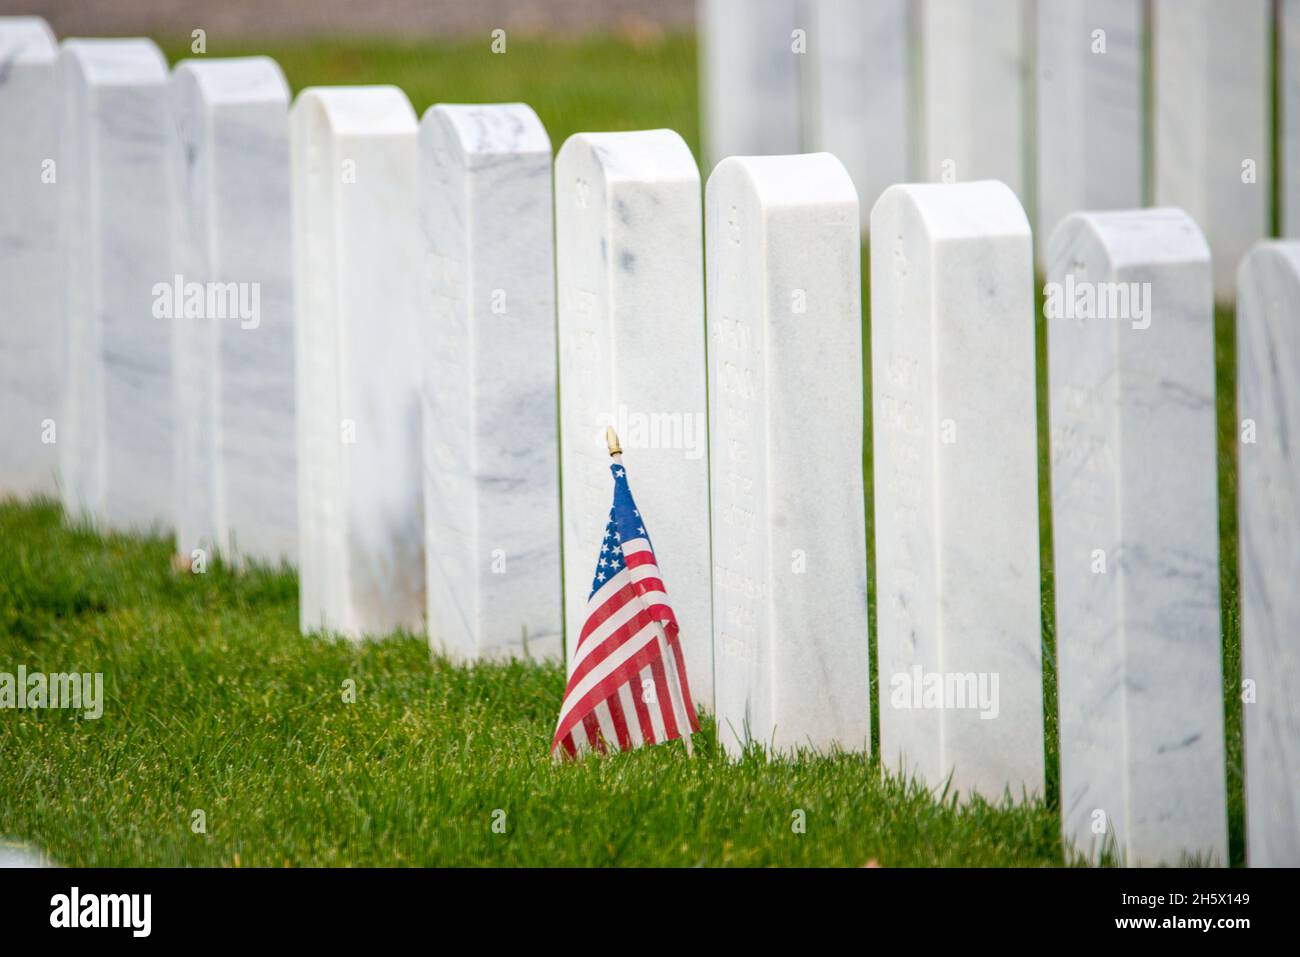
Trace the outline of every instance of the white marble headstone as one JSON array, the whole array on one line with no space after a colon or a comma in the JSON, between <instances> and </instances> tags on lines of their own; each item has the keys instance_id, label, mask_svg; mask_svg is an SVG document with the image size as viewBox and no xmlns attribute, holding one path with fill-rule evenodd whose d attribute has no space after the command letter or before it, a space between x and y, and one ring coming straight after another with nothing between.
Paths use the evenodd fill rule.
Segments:
<instances>
[{"instance_id":1,"label":"white marble headstone","mask_svg":"<svg viewBox=\"0 0 1300 957\"><path fill-rule=\"evenodd\" d=\"M420 124L419 206L425 277L431 288L422 319L425 518L429 638L433 649L460 660L514 657L562 659L563 615L561 599L551 139L533 110L525 104L441 105L430 108Z\"/></svg>"},{"instance_id":2,"label":"white marble headstone","mask_svg":"<svg viewBox=\"0 0 1300 957\"><path fill-rule=\"evenodd\" d=\"M1240 565L1242 676L1251 694L1243 697L1244 727L1247 861L1251 866L1300 867L1300 594L1295 578L1300 565L1300 241L1265 242L1254 247L1240 266L1237 323L1239 450Z\"/></svg>"},{"instance_id":3,"label":"white marble headstone","mask_svg":"<svg viewBox=\"0 0 1300 957\"><path fill-rule=\"evenodd\" d=\"M0 410L0 496L58 495L58 434L63 374L63 296L58 224L60 198L57 161L58 115L57 42L45 21L36 17L0 17L0 186Z\"/></svg>"},{"instance_id":4,"label":"white marble headstone","mask_svg":"<svg viewBox=\"0 0 1300 957\"><path fill-rule=\"evenodd\" d=\"M1026 85L1028 66L1026 21L1028 0L928 0L918 6L921 68L921 171L925 181L948 183L997 178L1011 187L1025 206L1029 205L1027 168Z\"/></svg>"},{"instance_id":5,"label":"white marble headstone","mask_svg":"<svg viewBox=\"0 0 1300 957\"><path fill-rule=\"evenodd\" d=\"M869 752L871 704L867 612L866 536L862 460L863 403L859 215L856 191L843 165L829 153L790 156L729 158L717 166L706 189L716 713L719 739L729 754L738 755L751 743L782 753L798 748Z\"/></svg>"},{"instance_id":6,"label":"white marble headstone","mask_svg":"<svg viewBox=\"0 0 1300 957\"><path fill-rule=\"evenodd\" d=\"M289 166L288 87L277 64L268 58L182 60L173 71L170 93L179 146L172 153L176 197L173 292L173 353L175 373L177 551L191 558L195 549L216 550L237 564L251 559L268 565L297 560L297 496Z\"/></svg>"},{"instance_id":7,"label":"white marble headstone","mask_svg":"<svg viewBox=\"0 0 1300 957\"><path fill-rule=\"evenodd\" d=\"M875 516L881 764L938 791L950 784L963 798L973 791L993 800L1040 795L1044 785L1032 242L1026 215L1010 188L998 181L891 186L877 203L871 215L871 312Z\"/></svg>"},{"instance_id":8,"label":"white marble headstone","mask_svg":"<svg viewBox=\"0 0 1300 957\"><path fill-rule=\"evenodd\" d=\"M657 563L677 618L691 692L697 706L711 712L713 703L702 216L698 168L685 142L672 130L577 134L566 140L555 161L555 192L566 637L567 661L572 659L613 493L604 430L612 424L620 437L632 490L652 529Z\"/></svg>"},{"instance_id":9,"label":"white marble headstone","mask_svg":"<svg viewBox=\"0 0 1300 957\"><path fill-rule=\"evenodd\" d=\"M800 94L801 60L805 54L798 52L801 30L806 50L808 28L801 0L698 0L701 109L705 162L710 165L730 155L788 153L798 151L802 142Z\"/></svg>"},{"instance_id":10,"label":"white marble headstone","mask_svg":"<svg viewBox=\"0 0 1300 957\"><path fill-rule=\"evenodd\" d=\"M300 623L304 632L324 629L356 638L402 628L419 633L424 630L425 592L420 398L420 257L416 209L418 120L404 92L393 86L313 87L300 92L290 112L298 414Z\"/></svg>"},{"instance_id":11,"label":"white marble headstone","mask_svg":"<svg viewBox=\"0 0 1300 957\"><path fill-rule=\"evenodd\" d=\"M1181 209L1159 209L1072 214L1049 239L1046 297L1060 755L1060 799L1064 838L1090 859L1108 851L1131 865L1177 864L1188 854L1206 863L1227 863L1215 433L1215 380L1210 252L1198 227Z\"/></svg>"},{"instance_id":12,"label":"white marble headstone","mask_svg":"<svg viewBox=\"0 0 1300 957\"><path fill-rule=\"evenodd\" d=\"M1272 186L1271 131L1272 6L1268 0L1152 0L1154 204L1184 209L1204 232L1212 252L1215 296L1222 303L1233 300L1237 265L1252 243L1268 235Z\"/></svg>"},{"instance_id":13,"label":"white marble headstone","mask_svg":"<svg viewBox=\"0 0 1300 957\"><path fill-rule=\"evenodd\" d=\"M836 155L850 173L859 197L863 233L867 229L870 210L876 198L890 185L908 180L914 131L910 40L911 6L908 0L809 0L810 43L803 95L813 147Z\"/></svg>"},{"instance_id":14,"label":"white marble headstone","mask_svg":"<svg viewBox=\"0 0 1300 957\"><path fill-rule=\"evenodd\" d=\"M1300 238L1300 0L1281 0L1278 22L1280 33L1278 72L1280 101L1277 113L1280 119L1279 144L1282 161L1279 198L1282 235L1291 238Z\"/></svg>"},{"instance_id":15,"label":"white marble headstone","mask_svg":"<svg viewBox=\"0 0 1300 957\"><path fill-rule=\"evenodd\" d=\"M167 103L168 64L155 44L147 39L75 39L63 41L60 61L62 84L59 183L66 306L66 348L63 413L58 436L61 488L69 518L86 517L106 529L170 531L173 523L171 319L155 288L171 279L171 212L169 155L173 132Z\"/></svg>"},{"instance_id":16,"label":"white marble headstone","mask_svg":"<svg viewBox=\"0 0 1300 957\"><path fill-rule=\"evenodd\" d=\"M1144 134L1143 5L1133 0L1055 0L1037 5L1037 182L1036 251L1041 258L1052 229L1072 211L1139 207L1143 201L1144 163Z\"/></svg>"}]
</instances>

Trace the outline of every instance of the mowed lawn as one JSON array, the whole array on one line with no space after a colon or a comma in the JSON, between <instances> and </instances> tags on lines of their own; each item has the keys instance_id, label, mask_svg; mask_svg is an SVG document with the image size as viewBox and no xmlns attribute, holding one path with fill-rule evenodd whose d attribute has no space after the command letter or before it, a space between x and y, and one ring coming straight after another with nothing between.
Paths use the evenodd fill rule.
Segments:
<instances>
[{"instance_id":1,"label":"mowed lawn","mask_svg":"<svg viewBox=\"0 0 1300 957\"><path fill-rule=\"evenodd\" d=\"M421 636L399 636L359 647L297 634L296 581L289 573L179 575L171 570L167 541L96 537L64 527L57 507L0 506L0 671L103 671L106 685L103 718L90 721L63 711L0 711L0 832L42 847L58 862L80 865L328 865L867 864L1050 864L1061 858L1054 813L1040 805L1029 810L994 810L983 803L958 811L936 805L925 793L882 782L876 765L851 755L786 762L726 761L709 726L690 760L679 743L555 767L547 752L564 684L561 668L526 665L456 668L431 659ZM195 810L204 811L206 834L192 832ZM795 833L796 811L804 811L805 832Z\"/></svg>"},{"instance_id":2,"label":"mowed lawn","mask_svg":"<svg viewBox=\"0 0 1300 957\"><path fill-rule=\"evenodd\" d=\"M0 840L26 842L66 865L479 865L1055 865L1075 860L1059 841L1054 659L1042 327L1039 319L1040 507L1043 535L1047 796L1024 807L978 800L958 806L884 773L876 757L805 755L798 760L724 759L707 720L692 760L679 744L556 766L547 752L565 681L560 666L523 665L459 668L431 658L423 635L398 635L360 645L297 634L296 579L290 571L176 573L168 541L96 535L67 525L57 505L0 503L0 672L104 672L104 717L90 721L65 711L0 711ZM565 40L512 38L504 55L478 42L275 42L226 48L210 37L208 56L267 54L278 59L294 89L319 83L394 83L405 89L419 113L435 102L526 101L538 111L556 147L577 131L670 127L699 149L694 39L648 36ZM1216 327L1219 380L1220 495L1229 811L1233 864L1242 859L1241 750L1235 532L1235 424L1231 314L1220 314ZM173 61L189 54L187 45L163 44ZM870 421L864 465L870 495Z\"/></svg>"}]
</instances>

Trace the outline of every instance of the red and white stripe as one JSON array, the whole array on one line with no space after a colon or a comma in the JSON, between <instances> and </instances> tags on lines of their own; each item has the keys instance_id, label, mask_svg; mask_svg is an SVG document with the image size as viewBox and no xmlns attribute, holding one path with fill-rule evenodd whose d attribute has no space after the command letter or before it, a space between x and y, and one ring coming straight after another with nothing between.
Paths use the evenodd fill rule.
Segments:
<instances>
[{"instance_id":1,"label":"red and white stripe","mask_svg":"<svg viewBox=\"0 0 1300 957\"><path fill-rule=\"evenodd\" d=\"M620 543L626 565L589 598L586 622L580 634L552 747L553 754L575 755L586 750L628 749L670 740L699 729L678 640L678 626L647 538L635 538Z\"/></svg>"}]
</instances>

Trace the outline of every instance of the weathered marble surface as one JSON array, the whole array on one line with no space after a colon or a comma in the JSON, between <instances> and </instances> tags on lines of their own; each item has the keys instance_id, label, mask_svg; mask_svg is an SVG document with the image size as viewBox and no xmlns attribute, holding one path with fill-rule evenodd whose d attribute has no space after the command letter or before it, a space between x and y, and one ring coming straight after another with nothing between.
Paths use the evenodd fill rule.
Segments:
<instances>
[{"instance_id":1,"label":"weathered marble surface","mask_svg":"<svg viewBox=\"0 0 1300 957\"><path fill-rule=\"evenodd\" d=\"M810 41L804 99L811 140L817 149L833 153L847 168L860 200L861 228L867 230L871 205L888 186L908 180L915 124L910 95L912 58L910 47L911 6L907 0L809 0L808 13Z\"/></svg>"},{"instance_id":2,"label":"weathered marble surface","mask_svg":"<svg viewBox=\"0 0 1300 957\"><path fill-rule=\"evenodd\" d=\"M862 478L862 367L859 217L856 191L843 165L828 152L797 156L728 158L716 167L706 190L716 711L721 742L735 756L751 742L781 753L800 748L870 752L870 714L865 514Z\"/></svg>"},{"instance_id":3,"label":"weathered marble surface","mask_svg":"<svg viewBox=\"0 0 1300 957\"><path fill-rule=\"evenodd\" d=\"M704 163L707 168L730 155L789 153L799 150L802 139L800 97L801 54L793 52L795 29L808 30L801 0L702 0L698 3L701 107Z\"/></svg>"},{"instance_id":4,"label":"weathered marble surface","mask_svg":"<svg viewBox=\"0 0 1300 957\"><path fill-rule=\"evenodd\" d=\"M1221 668L1212 296L1209 250L1197 225L1179 209L1073 214L1058 227L1049 241L1048 283L1140 283L1149 310L1093 312L1088 318L1047 318L1062 823L1064 837L1094 859L1108 844L1131 865L1176 864L1187 853L1224 865L1227 857Z\"/></svg>"},{"instance_id":5,"label":"weathered marble surface","mask_svg":"<svg viewBox=\"0 0 1300 957\"><path fill-rule=\"evenodd\" d=\"M106 529L169 532L173 524L171 319L155 316L154 286L170 276L171 210L168 157L174 141L167 100L167 63L155 44L145 39L74 39L64 41L60 58L62 89L59 178L67 334L63 410L58 439L62 496L70 518L85 517Z\"/></svg>"},{"instance_id":6,"label":"weathered marble surface","mask_svg":"<svg viewBox=\"0 0 1300 957\"><path fill-rule=\"evenodd\" d=\"M943 183L988 179L1004 181L1028 208L1026 154L1027 0L927 0L918 6L921 60L921 170L924 180Z\"/></svg>"},{"instance_id":7,"label":"weathered marble surface","mask_svg":"<svg viewBox=\"0 0 1300 957\"><path fill-rule=\"evenodd\" d=\"M669 130L575 134L561 147L555 166L558 318L567 656L570 661L585 614L587 591L612 497L604 430L611 423L618 430L638 504L652 524L657 562L677 617L692 696L698 706L712 712L713 700L702 224L699 173L689 149L678 134Z\"/></svg>"},{"instance_id":8,"label":"weathered marble surface","mask_svg":"<svg viewBox=\"0 0 1300 957\"><path fill-rule=\"evenodd\" d=\"M1271 4L1266 0L1152 0L1154 199L1156 205L1181 207L1205 233L1212 253L1215 296L1221 302L1233 301L1237 266L1251 244L1268 234L1272 167L1270 139L1271 119ZM1243 182L1243 163L1254 162L1254 182Z\"/></svg>"},{"instance_id":9,"label":"weathered marble surface","mask_svg":"<svg viewBox=\"0 0 1300 957\"><path fill-rule=\"evenodd\" d=\"M1282 166L1278 173L1281 178L1280 212L1282 236L1300 239L1300 0L1281 0L1278 27L1280 32L1279 55L1279 114L1281 127L1279 131Z\"/></svg>"},{"instance_id":10,"label":"weathered marble surface","mask_svg":"<svg viewBox=\"0 0 1300 957\"><path fill-rule=\"evenodd\" d=\"M171 154L176 198L172 271L186 283L219 284L225 303L215 315L206 305L201 316L178 312L173 321L173 355L175 372L177 549L187 558L198 547L210 553L215 546L231 561L276 564L297 561L297 503L288 112L289 90L277 63L267 57L185 60L174 69L170 92L179 145ZM234 299L226 293L231 283L238 284Z\"/></svg>"},{"instance_id":11,"label":"weathered marble surface","mask_svg":"<svg viewBox=\"0 0 1300 957\"><path fill-rule=\"evenodd\" d=\"M422 316L424 468L428 627L431 647L458 660L518 657L561 660L563 653L563 614L561 601L551 140L533 110L525 104L442 105L426 111L420 130L419 204L424 277L431 290Z\"/></svg>"},{"instance_id":12,"label":"weathered marble surface","mask_svg":"<svg viewBox=\"0 0 1300 957\"><path fill-rule=\"evenodd\" d=\"M308 88L299 93L290 112L298 417L300 622L304 633L322 628L354 638L403 628L423 632L425 607L424 534L422 505L419 320L419 238L416 212L417 118L403 91L390 86Z\"/></svg>"},{"instance_id":13,"label":"weathered marble surface","mask_svg":"<svg viewBox=\"0 0 1300 957\"><path fill-rule=\"evenodd\" d=\"M1037 5L1037 166L1036 251L1042 258L1049 234L1072 211L1132 208L1142 205L1144 168L1143 6L1131 0L1055 0Z\"/></svg>"},{"instance_id":14,"label":"weathered marble surface","mask_svg":"<svg viewBox=\"0 0 1300 957\"><path fill-rule=\"evenodd\" d=\"M58 104L57 42L45 21L36 17L0 17L0 148L0 291L0 431L0 496L58 495L58 432L63 374L63 301L58 226L60 200L57 176Z\"/></svg>"},{"instance_id":15,"label":"weathered marble surface","mask_svg":"<svg viewBox=\"0 0 1300 957\"><path fill-rule=\"evenodd\" d=\"M1300 242L1264 242L1254 247L1241 265L1238 287L1237 341L1239 439L1250 426L1253 440L1239 444L1239 475L1242 677L1250 683L1251 696L1243 703L1244 719L1247 862L1252 866L1300 866L1300 590L1296 589L1295 573L1300 567Z\"/></svg>"},{"instance_id":16,"label":"weathered marble surface","mask_svg":"<svg viewBox=\"0 0 1300 957\"><path fill-rule=\"evenodd\" d=\"M881 759L883 768L916 777L937 792L947 783L964 797L973 791L992 799L1040 795L1044 787L1040 588L1037 489L1032 242L1026 215L1007 185L989 182L900 185L888 189L872 210L871 283L874 473ZM926 684L953 689L943 698L925 695Z\"/></svg>"}]
</instances>

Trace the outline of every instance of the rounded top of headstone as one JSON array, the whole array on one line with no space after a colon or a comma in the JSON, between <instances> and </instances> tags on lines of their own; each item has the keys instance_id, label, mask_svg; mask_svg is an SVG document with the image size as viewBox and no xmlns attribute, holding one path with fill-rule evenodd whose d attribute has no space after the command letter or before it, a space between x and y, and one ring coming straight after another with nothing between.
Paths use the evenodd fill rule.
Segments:
<instances>
[{"instance_id":1,"label":"rounded top of headstone","mask_svg":"<svg viewBox=\"0 0 1300 957\"><path fill-rule=\"evenodd\" d=\"M709 177L708 188L730 177L740 177L748 182L764 207L769 208L791 205L807 206L811 204L853 204L856 213L858 194L846 169L837 157L827 152L804 154L752 156L731 156L719 162Z\"/></svg>"},{"instance_id":2,"label":"rounded top of headstone","mask_svg":"<svg viewBox=\"0 0 1300 957\"><path fill-rule=\"evenodd\" d=\"M167 61L156 44L147 38L69 38L62 42L62 56L65 62L75 65L87 82L99 86L132 85L155 82L165 83L168 75Z\"/></svg>"},{"instance_id":3,"label":"rounded top of headstone","mask_svg":"<svg viewBox=\"0 0 1300 957\"><path fill-rule=\"evenodd\" d=\"M274 59L264 56L251 57L186 59L176 63L173 72L173 82L193 82L206 102L217 103L289 102L289 88L282 71Z\"/></svg>"},{"instance_id":4,"label":"rounded top of headstone","mask_svg":"<svg viewBox=\"0 0 1300 957\"><path fill-rule=\"evenodd\" d=\"M564 142L557 157L557 166L574 161L579 154L587 154L599 169L606 183L624 181L649 182L699 182L699 170L691 150L677 132L669 129L574 134Z\"/></svg>"},{"instance_id":5,"label":"rounded top of headstone","mask_svg":"<svg viewBox=\"0 0 1300 957\"><path fill-rule=\"evenodd\" d=\"M57 56L58 42L52 30L43 18L34 16L16 16L12 17L0 17L0 63L39 61L50 60Z\"/></svg>"},{"instance_id":6,"label":"rounded top of headstone","mask_svg":"<svg viewBox=\"0 0 1300 957\"><path fill-rule=\"evenodd\" d=\"M529 153L550 153L551 143L545 127L533 109L525 103L500 103L496 104L437 104L427 110L421 122L422 130L438 127L459 146L461 154L468 157Z\"/></svg>"},{"instance_id":7,"label":"rounded top of headstone","mask_svg":"<svg viewBox=\"0 0 1300 957\"><path fill-rule=\"evenodd\" d=\"M1289 275L1294 283L1300 285L1300 240L1292 239L1268 239L1255 242L1243 257L1238 267L1238 289L1248 289L1251 274L1260 270L1269 269Z\"/></svg>"},{"instance_id":8,"label":"rounded top of headstone","mask_svg":"<svg viewBox=\"0 0 1300 957\"><path fill-rule=\"evenodd\" d=\"M871 212L872 233L878 219L891 214L901 206L909 208L917 217L929 236L934 240L1003 236L1030 236L1031 232L1027 216L1015 193L1003 182L995 180L951 183L896 184L887 188L875 203Z\"/></svg>"},{"instance_id":9,"label":"rounded top of headstone","mask_svg":"<svg viewBox=\"0 0 1300 957\"><path fill-rule=\"evenodd\" d=\"M417 132L418 124L415 112L404 91L394 85L357 85L351 86L308 87L300 91L292 106L292 112L298 113L304 110L317 110L335 134L400 134Z\"/></svg>"},{"instance_id":10,"label":"rounded top of headstone","mask_svg":"<svg viewBox=\"0 0 1300 957\"><path fill-rule=\"evenodd\" d=\"M1174 263L1195 262L1209 263L1211 255L1205 236L1194 220L1182 209L1170 207L1155 208L1072 213L1053 229L1047 244L1047 262L1049 276L1059 270L1053 267L1062 257L1069 256L1084 242L1096 242L1113 270L1132 265L1149 266Z\"/></svg>"}]
</instances>

